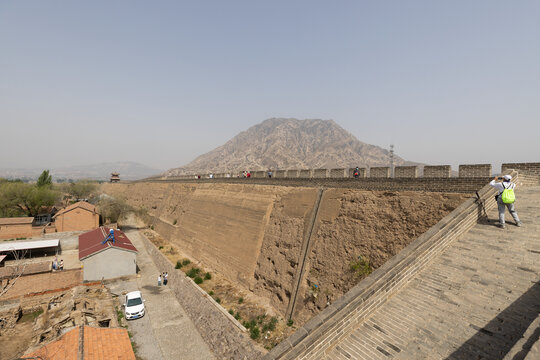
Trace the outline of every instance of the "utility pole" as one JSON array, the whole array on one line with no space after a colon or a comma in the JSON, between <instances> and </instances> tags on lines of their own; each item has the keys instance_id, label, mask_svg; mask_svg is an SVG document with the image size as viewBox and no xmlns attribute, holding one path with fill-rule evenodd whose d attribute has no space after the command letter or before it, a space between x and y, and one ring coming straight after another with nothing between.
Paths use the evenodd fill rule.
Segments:
<instances>
[{"instance_id":1,"label":"utility pole","mask_svg":"<svg viewBox=\"0 0 540 360\"><path fill-rule=\"evenodd\" d=\"M390 175L392 179L394 176L394 146L392 143L390 146L390 156L389 154L390 160Z\"/></svg>"}]
</instances>

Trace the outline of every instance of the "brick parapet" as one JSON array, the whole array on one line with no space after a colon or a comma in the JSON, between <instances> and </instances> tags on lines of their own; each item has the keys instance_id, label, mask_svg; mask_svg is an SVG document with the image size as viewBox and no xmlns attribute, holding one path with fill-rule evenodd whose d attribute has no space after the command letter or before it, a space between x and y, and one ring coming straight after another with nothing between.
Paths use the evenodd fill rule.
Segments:
<instances>
[{"instance_id":1,"label":"brick parapet","mask_svg":"<svg viewBox=\"0 0 540 360\"><path fill-rule=\"evenodd\" d=\"M183 272L175 269L173 264L141 233L147 251L157 267L169 273L169 280L168 284L179 302L215 356L220 359L258 359L262 357L261 353L255 349L251 341L238 325L235 319L231 317L224 311L219 310L211 297L196 287L192 280L187 277Z\"/></svg>"},{"instance_id":2,"label":"brick parapet","mask_svg":"<svg viewBox=\"0 0 540 360\"><path fill-rule=\"evenodd\" d=\"M329 173L328 169L314 169L312 172L312 177L315 178L327 178Z\"/></svg>"},{"instance_id":3,"label":"brick parapet","mask_svg":"<svg viewBox=\"0 0 540 360\"><path fill-rule=\"evenodd\" d=\"M450 165L446 165L430 166L426 165L423 169L423 177L428 178L447 178L451 176L451 167Z\"/></svg>"},{"instance_id":4,"label":"brick parapet","mask_svg":"<svg viewBox=\"0 0 540 360\"><path fill-rule=\"evenodd\" d=\"M299 178L303 178L304 179L308 178L312 178L312 170L310 169L302 169L300 170L299 171Z\"/></svg>"},{"instance_id":5,"label":"brick parapet","mask_svg":"<svg viewBox=\"0 0 540 360\"><path fill-rule=\"evenodd\" d=\"M329 172L329 177L332 178L343 178L347 177L347 172L345 168L337 168L335 169L331 169Z\"/></svg>"},{"instance_id":6,"label":"brick parapet","mask_svg":"<svg viewBox=\"0 0 540 360\"><path fill-rule=\"evenodd\" d=\"M417 178L418 176L418 166L398 166L394 168L394 177L397 178Z\"/></svg>"},{"instance_id":7,"label":"brick parapet","mask_svg":"<svg viewBox=\"0 0 540 360\"><path fill-rule=\"evenodd\" d=\"M355 168L343 169L337 169L297 169L277 170L273 171L273 178L285 179L286 178L300 178L304 179L315 178L331 178L335 179L344 178L353 178ZM368 176L368 168L359 168L359 177L362 178L370 177L375 178L413 178L418 175L418 167L415 171L415 166L397 166L394 170L394 177L389 167L372 167ZM465 165L459 165L459 177L475 178L482 177L490 177L492 172L492 168L490 164L467 164ZM523 174L532 175L540 177L540 163L506 163L501 166L503 172L515 169ZM450 165L426 165L422 167L423 177L428 178L447 178L452 176ZM182 175L165 178L159 177L155 177L139 180L134 182L168 181L179 180L197 180L197 175ZM256 171L252 173L252 178L266 178L266 171ZM214 178L228 178L225 172L222 177L221 174L216 174ZM208 175L201 175L201 180L208 178ZM237 178L238 173L233 173L232 178Z\"/></svg>"},{"instance_id":8,"label":"brick parapet","mask_svg":"<svg viewBox=\"0 0 540 360\"><path fill-rule=\"evenodd\" d=\"M286 177L289 178L297 178L299 177L299 173L300 171L296 169L289 169L291 170L287 170Z\"/></svg>"},{"instance_id":9,"label":"brick parapet","mask_svg":"<svg viewBox=\"0 0 540 360\"><path fill-rule=\"evenodd\" d=\"M458 237L472 228L485 211L495 207L496 203L494 199L495 189L488 184L478 191L478 198L473 197L466 201L400 252L385 263L343 296L306 323L302 328L281 343L262 359L268 360L273 359L314 359L321 358L327 349L348 334L370 315L384 304L386 300L408 283L436 257ZM512 172L512 176L519 181L517 172Z\"/></svg>"},{"instance_id":10,"label":"brick parapet","mask_svg":"<svg viewBox=\"0 0 540 360\"><path fill-rule=\"evenodd\" d=\"M472 165L459 165L459 177L474 177L491 176L492 172L492 165L490 164L476 164Z\"/></svg>"},{"instance_id":11,"label":"brick parapet","mask_svg":"<svg viewBox=\"0 0 540 360\"><path fill-rule=\"evenodd\" d=\"M369 177L372 178L389 178L390 176L390 167L372 167L370 168Z\"/></svg>"},{"instance_id":12,"label":"brick parapet","mask_svg":"<svg viewBox=\"0 0 540 360\"><path fill-rule=\"evenodd\" d=\"M521 174L530 175L538 177L540 177L540 163L503 163L501 167L501 172L506 172L512 170L516 170Z\"/></svg>"},{"instance_id":13,"label":"brick parapet","mask_svg":"<svg viewBox=\"0 0 540 360\"><path fill-rule=\"evenodd\" d=\"M286 178L287 176L287 170L277 170L273 172L273 177L279 179Z\"/></svg>"}]
</instances>

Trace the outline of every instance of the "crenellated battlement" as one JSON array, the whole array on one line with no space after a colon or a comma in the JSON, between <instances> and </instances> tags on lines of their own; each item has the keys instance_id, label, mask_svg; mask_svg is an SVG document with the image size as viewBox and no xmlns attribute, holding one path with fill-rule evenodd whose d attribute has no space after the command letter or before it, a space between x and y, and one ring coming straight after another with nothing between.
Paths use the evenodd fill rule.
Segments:
<instances>
[{"instance_id":1,"label":"crenellated battlement","mask_svg":"<svg viewBox=\"0 0 540 360\"><path fill-rule=\"evenodd\" d=\"M452 176L452 165L399 166L395 166L392 173L392 168L380 166L374 167L363 167L359 168L359 174L358 178L374 178L378 179L385 178L450 178L454 177L465 178L480 178L491 177L493 172L491 164L463 164L458 167L457 176ZM328 169L319 168L315 169L278 169L272 171L272 178L277 179L294 179L298 178L307 179L317 179L330 178L334 179L347 178L354 178L355 168L338 168ZM502 164L500 173L505 173L511 170L516 170L521 174L535 176L540 178L540 162L536 163L506 163ZM200 179L210 178L210 173L200 173L170 177L166 179ZM223 173L212 173L214 178L239 178L243 176L243 172L232 172ZM268 178L268 171L263 171L259 170L251 172L251 178Z\"/></svg>"}]
</instances>

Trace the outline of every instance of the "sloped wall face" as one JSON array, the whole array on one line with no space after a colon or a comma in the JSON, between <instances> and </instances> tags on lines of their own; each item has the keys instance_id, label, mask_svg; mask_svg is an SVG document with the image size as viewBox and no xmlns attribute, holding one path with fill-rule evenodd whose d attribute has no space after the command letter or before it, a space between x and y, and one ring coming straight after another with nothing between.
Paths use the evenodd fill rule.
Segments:
<instances>
[{"instance_id":1,"label":"sloped wall face","mask_svg":"<svg viewBox=\"0 0 540 360\"><path fill-rule=\"evenodd\" d=\"M471 196L456 194L412 192L368 191L340 189L327 189L322 203L311 251L306 262L306 272L299 291L298 306L294 315L295 323L302 324L321 310L344 294L360 281L363 277L350 268L352 264L361 258L368 261L372 269L378 268L393 256Z\"/></svg>"},{"instance_id":2,"label":"sloped wall face","mask_svg":"<svg viewBox=\"0 0 540 360\"><path fill-rule=\"evenodd\" d=\"M265 275L260 271L254 276L264 239L266 244L263 253L272 258L275 246L284 238L283 246L300 247L304 223L303 216L313 205L315 190L311 189L265 186L220 184L173 184L137 183L135 184L104 184L103 191L111 195L126 198L129 204L136 208L144 207L153 218L154 229L165 238L177 245L187 254L203 263L206 268L216 270L231 280L251 290L256 289L264 294ZM295 255L282 249L282 253L287 253L287 264ZM281 260L277 260L277 267L281 265ZM262 269L267 265L262 260Z\"/></svg>"},{"instance_id":3,"label":"sloped wall face","mask_svg":"<svg viewBox=\"0 0 540 360\"><path fill-rule=\"evenodd\" d=\"M308 224L308 220L313 209L317 193L317 189L297 189L287 193L277 196L266 228L254 275L255 282L253 290L256 294L269 299L272 306L283 314L285 314L293 289L293 278L297 269L301 251L302 243Z\"/></svg>"},{"instance_id":4,"label":"sloped wall face","mask_svg":"<svg viewBox=\"0 0 540 360\"><path fill-rule=\"evenodd\" d=\"M111 195L123 197L136 208L143 206L148 210L155 229L167 240L179 246L186 254L203 263L204 267L218 272L237 284L268 300L273 307L284 316L295 288L294 280L303 257L302 246L310 225L311 216L317 198L318 188L215 183L191 184L136 183L132 184L104 184L103 191ZM380 191L335 188L325 190L307 253L304 276L301 282L293 317L296 324L301 324L349 290L362 279L351 270L350 264L360 256L369 260L373 268L378 267L449 213L469 196L464 194ZM315 284L318 288L314 295L311 287Z\"/></svg>"}]
</instances>

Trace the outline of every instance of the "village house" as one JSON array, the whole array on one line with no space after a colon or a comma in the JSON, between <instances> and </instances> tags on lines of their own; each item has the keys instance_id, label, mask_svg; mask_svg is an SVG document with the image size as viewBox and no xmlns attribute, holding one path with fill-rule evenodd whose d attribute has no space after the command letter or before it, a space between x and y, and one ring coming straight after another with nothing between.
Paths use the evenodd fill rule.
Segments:
<instances>
[{"instance_id":1,"label":"village house","mask_svg":"<svg viewBox=\"0 0 540 360\"><path fill-rule=\"evenodd\" d=\"M110 232L110 228L106 227L102 227L80 235L79 236L79 259L83 264L83 281L89 281L116 278L136 274L136 258L137 250L126 235L121 230L114 230L114 242L112 239L105 241L109 236Z\"/></svg>"},{"instance_id":2,"label":"village house","mask_svg":"<svg viewBox=\"0 0 540 360\"><path fill-rule=\"evenodd\" d=\"M99 227L99 215L94 205L84 201L80 201L58 211L53 217L54 222L57 232L91 230Z\"/></svg>"},{"instance_id":3,"label":"village house","mask_svg":"<svg viewBox=\"0 0 540 360\"><path fill-rule=\"evenodd\" d=\"M0 239L26 238L32 237L32 224L35 218L31 217L13 217L9 218L0 218Z\"/></svg>"}]
</instances>

